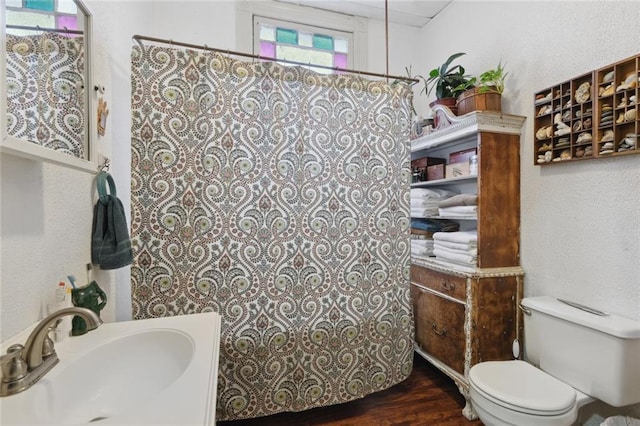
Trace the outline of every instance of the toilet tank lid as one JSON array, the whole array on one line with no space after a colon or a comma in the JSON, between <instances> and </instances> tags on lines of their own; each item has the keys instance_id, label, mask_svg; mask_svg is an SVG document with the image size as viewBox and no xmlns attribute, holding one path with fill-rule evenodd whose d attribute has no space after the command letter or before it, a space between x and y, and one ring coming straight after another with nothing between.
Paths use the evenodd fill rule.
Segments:
<instances>
[{"instance_id":1,"label":"toilet tank lid","mask_svg":"<svg viewBox=\"0 0 640 426\"><path fill-rule=\"evenodd\" d=\"M524 297L520 303L526 308L564 319L573 323L597 330L604 333L624 339L635 339L640 338L640 322L613 314L607 314L603 316L588 312L562 302L555 298L548 296Z\"/></svg>"}]
</instances>

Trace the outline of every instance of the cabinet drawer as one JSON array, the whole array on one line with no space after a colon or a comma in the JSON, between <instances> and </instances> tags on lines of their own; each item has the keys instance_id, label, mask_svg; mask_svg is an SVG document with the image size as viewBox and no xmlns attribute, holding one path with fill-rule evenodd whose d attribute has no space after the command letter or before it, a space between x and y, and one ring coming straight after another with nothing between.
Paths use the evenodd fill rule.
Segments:
<instances>
[{"instance_id":1,"label":"cabinet drawer","mask_svg":"<svg viewBox=\"0 0 640 426\"><path fill-rule=\"evenodd\" d=\"M465 343L464 320L465 306L461 304L439 296L431 292L412 285L411 289L414 312L415 341L424 351L437 358L461 374L464 374Z\"/></svg>"},{"instance_id":2,"label":"cabinet drawer","mask_svg":"<svg viewBox=\"0 0 640 426\"><path fill-rule=\"evenodd\" d=\"M411 281L433 290L465 302L466 299L466 278L451 275L432 270L418 265L411 265Z\"/></svg>"}]
</instances>

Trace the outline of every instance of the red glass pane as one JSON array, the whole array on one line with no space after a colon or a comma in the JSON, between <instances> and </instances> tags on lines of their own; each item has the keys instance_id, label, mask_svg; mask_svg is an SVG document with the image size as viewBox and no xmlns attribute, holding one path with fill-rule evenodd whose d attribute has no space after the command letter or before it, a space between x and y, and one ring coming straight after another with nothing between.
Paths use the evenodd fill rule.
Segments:
<instances>
[{"instance_id":1,"label":"red glass pane","mask_svg":"<svg viewBox=\"0 0 640 426\"><path fill-rule=\"evenodd\" d=\"M347 67L347 55L343 54L334 54L334 66L339 68L346 69Z\"/></svg>"},{"instance_id":2,"label":"red glass pane","mask_svg":"<svg viewBox=\"0 0 640 426\"><path fill-rule=\"evenodd\" d=\"M270 58L275 58L275 44L262 41L260 43L260 56L262 56Z\"/></svg>"},{"instance_id":3,"label":"red glass pane","mask_svg":"<svg viewBox=\"0 0 640 426\"><path fill-rule=\"evenodd\" d=\"M61 29L76 30L78 29L77 22L77 18L76 16L68 15L62 15L57 17L57 28Z\"/></svg>"}]
</instances>

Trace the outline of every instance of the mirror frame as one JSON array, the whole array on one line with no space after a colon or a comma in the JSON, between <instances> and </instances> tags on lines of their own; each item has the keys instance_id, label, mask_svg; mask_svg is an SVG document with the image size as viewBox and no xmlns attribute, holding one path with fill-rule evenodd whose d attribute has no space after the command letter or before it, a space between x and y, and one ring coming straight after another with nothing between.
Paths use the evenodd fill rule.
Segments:
<instances>
[{"instance_id":1,"label":"mirror frame","mask_svg":"<svg viewBox=\"0 0 640 426\"><path fill-rule=\"evenodd\" d=\"M7 154L38 161L51 163L91 173L97 173L98 165L96 118L97 105L93 74L94 63L93 50L93 15L82 0L74 0L78 8L85 16L85 24L86 66L85 101L86 105L85 109L87 124L85 128L87 143L87 159L79 158L14 137L8 134L6 122L7 106L7 99L2 99L0 110L0 152L3 157ZM5 50L6 42L6 24L5 13L1 13L0 18L0 44ZM0 94L6 94L6 62L1 65L0 74ZM6 0L0 0L0 6L2 10L6 10Z\"/></svg>"}]
</instances>

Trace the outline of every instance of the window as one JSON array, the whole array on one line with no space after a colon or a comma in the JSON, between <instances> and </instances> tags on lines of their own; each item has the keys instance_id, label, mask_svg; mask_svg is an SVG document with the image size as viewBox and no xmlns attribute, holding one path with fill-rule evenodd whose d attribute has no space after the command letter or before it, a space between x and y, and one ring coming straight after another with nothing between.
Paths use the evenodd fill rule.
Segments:
<instances>
[{"instance_id":1,"label":"window","mask_svg":"<svg viewBox=\"0 0 640 426\"><path fill-rule=\"evenodd\" d=\"M37 28L33 30L17 28L21 26L38 27L43 29L78 30L78 11L76 5L73 0L6 0L6 17L7 33L17 35L21 35L38 34Z\"/></svg>"},{"instance_id":2,"label":"window","mask_svg":"<svg viewBox=\"0 0 640 426\"><path fill-rule=\"evenodd\" d=\"M342 68L346 57L346 69L365 69L368 65L368 49L367 38L368 22L366 18L341 14L318 9L281 2L251 1L236 1L236 29L235 50L257 54L270 53L268 49L274 50L272 54L266 56L306 63L322 64L323 62L332 67L336 66ZM268 39L269 36L267 28L261 40L261 25L272 30L272 40ZM283 29L280 36L282 40L278 41L277 28ZM297 55L308 55L299 57L299 61L292 57L293 51ZM327 73L332 70L316 69L316 71ZM318 34L315 41L317 47L314 47L313 34ZM233 43L229 46L216 46L223 48L228 47L233 49ZM321 57L321 62L315 61L316 57ZM303 34L311 34L311 42L308 36ZM279 49L282 56L277 56ZM286 16L286 21L281 18ZM263 47L260 42L265 42ZM333 48L329 48L332 42Z\"/></svg>"},{"instance_id":3,"label":"window","mask_svg":"<svg viewBox=\"0 0 640 426\"><path fill-rule=\"evenodd\" d=\"M309 64L309 68L322 73L332 73L331 69L314 67L310 65L320 65L326 67L335 67L345 69L350 67L349 55L353 45L353 37L351 33L333 30L255 16L254 33L255 38L253 50L261 56L277 59L286 60Z\"/></svg>"}]
</instances>

